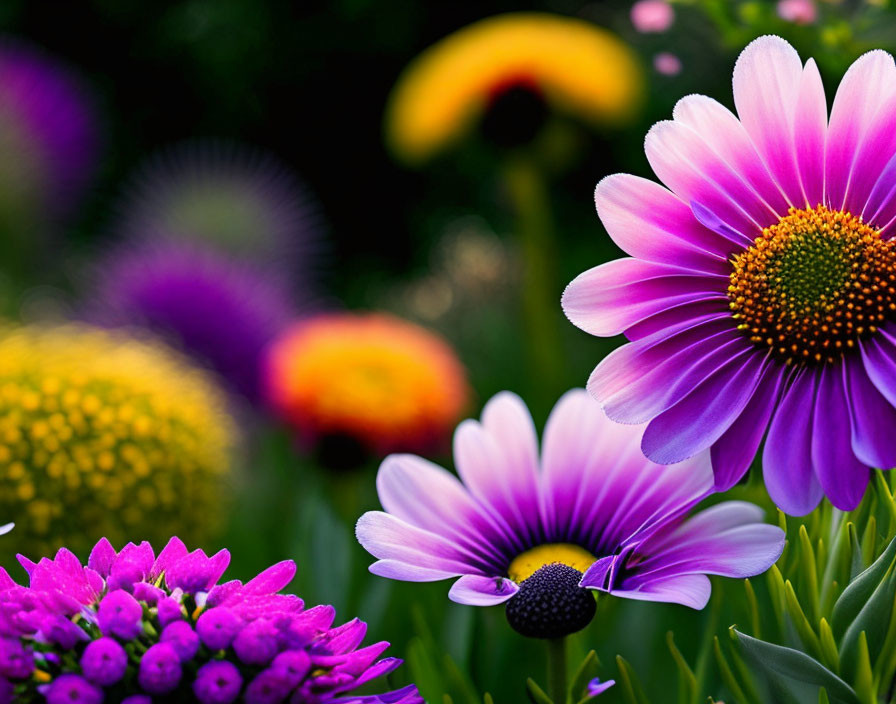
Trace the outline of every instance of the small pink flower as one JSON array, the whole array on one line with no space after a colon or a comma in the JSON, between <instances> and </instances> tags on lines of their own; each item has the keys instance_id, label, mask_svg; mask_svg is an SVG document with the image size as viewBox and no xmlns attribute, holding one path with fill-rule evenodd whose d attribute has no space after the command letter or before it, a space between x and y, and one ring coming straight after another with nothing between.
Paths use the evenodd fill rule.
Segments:
<instances>
[{"instance_id":1,"label":"small pink flower","mask_svg":"<svg viewBox=\"0 0 896 704\"><path fill-rule=\"evenodd\" d=\"M817 8L814 0L779 0L777 7L777 13L783 20L803 25L815 22L817 18Z\"/></svg>"},{"instance_id":2,"label":"small pink flower","mask_svg":"<svg viewBox=\"0 0 896 704\"><path fill-rule=\"evenodd\" d=\"M643 33L661 33L669 29L674 22L675 16L674 10L666 0L640 0L632 6L630 14L632 23L637 31Z\"/></svg>"},{"instance_id":3,"label":"small pink flower","mask_svg":"<svg viewBox=\"0 0 896 704\"><path fill-rule=\"evenodd\" d=\"M679 74L682 69L682 64L680 59L674 54L667 52L661 52L655 56L653 61L654 69L660 74L668 76L674 76Z\"/></svg>"}]
</instances>

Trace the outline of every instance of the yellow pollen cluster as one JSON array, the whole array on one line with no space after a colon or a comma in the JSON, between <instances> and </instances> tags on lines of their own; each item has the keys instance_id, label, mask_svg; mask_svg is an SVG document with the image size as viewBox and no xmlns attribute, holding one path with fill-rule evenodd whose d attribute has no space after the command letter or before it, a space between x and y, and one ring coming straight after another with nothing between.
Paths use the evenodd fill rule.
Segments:
<instances>
[{"instance_id":1,"label":"yellow pollen cluster","mask_svg":"<svg viewBox=\"0 0 896 704\"><path fill-rule=\"evenodd\" d=\"M583 573L596 561L596 557L582 547L573 544L563 543L552 543L537 546L519 555L513 560L508 568L508 577L518 584L530 577L541 568L550 564L560 563L573 568Z\"/></svg>"},{"instance_id":2,"label":"yellow pollen cluster","mask_svg":"<svg viewBox=\"0 0 896 704\"><path fill-rule=\"evenodd\" d=\"M0 328L0 515L17 523L16 549L47 555L63 544L75 550L86 549L104 535L116 545L133 538L164 540L174 532L195 543L215 531L228 484L234 428L224 398L204 372L192 367L164 347L125 338L84 326Z\"/></svg>"},{"instance_id":3,"label":"yellow pollen cluster","mask_svg":"<svg viewBox=\"0 0 896 704\"><path fill-rule=\"evenodd\" d=\"M882 239L879 232L854 215L820 205L810 209L793 209L775 225L765 229L750 248L734 257L728 290L731 311L740 328L755 344L769 347L775 356L786 363L832 363L845 352L856 347L857 341L874 333L881 324L896 314L896 243Z\"/></svg>"}]
</instances>

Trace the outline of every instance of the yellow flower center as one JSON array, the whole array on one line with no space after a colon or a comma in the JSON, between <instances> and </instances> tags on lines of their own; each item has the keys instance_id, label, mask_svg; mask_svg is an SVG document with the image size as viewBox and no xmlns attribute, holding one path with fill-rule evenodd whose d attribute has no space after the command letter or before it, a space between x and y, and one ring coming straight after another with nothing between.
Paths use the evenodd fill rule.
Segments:
<instances>
[{"instance_id":1,"label":"yellow flower center","mask_svg":"<svg viewBox=\"0 0 896 704\"><path fill-rule=\"evenodd\" d=\"M560 563L573 568L583 573L595 562L596 557L586 550L574 544L562 543L551 543L537 546L518 555L511 563L508 569L508 577L518 584L530 577L537 571L546 565Z\"/></svg>"},{"instance_id":2,"label":"yellow flower center","mask_svg":"<svg viewBox=\"0 0 896 704\"><path fill-rule=\"evenodd\" d=\"M789 364L795 362L815 363L834 362L844 351L854 348L858 340L874 333L877 327L896 312L896 243L882 239L879 232L853 214L820 206L803 210L793 209L776 224L765 229L751 247L733 258L728 293L730 308L738 326L755 344L769 347L777 358Z\"/></svg>"}]
</instances>

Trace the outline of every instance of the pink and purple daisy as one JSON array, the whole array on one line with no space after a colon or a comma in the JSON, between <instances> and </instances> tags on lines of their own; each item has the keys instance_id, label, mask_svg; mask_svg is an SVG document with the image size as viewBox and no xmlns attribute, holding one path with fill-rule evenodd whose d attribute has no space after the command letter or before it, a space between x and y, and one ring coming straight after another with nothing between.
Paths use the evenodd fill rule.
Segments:
<instances>
[{"instance_id":1,"label":"pink and purple daisy","mask_svg":"<svg viewBox=\"0 0 896 704\"><path fill-rule=\"evenodd\" d=\"M376 482L384 510L365 513L357 524L358 541L378 560L369 568L374 574L403 581L433 581L457 578L448 595L454 602L481 606L505 604L510 625L525 636L557 638L584 628L594 615L594 597L586 590L597 590L632 599L676 603L699 609L706 605L711 589L708 573L743 578L768 570L783 550L784 534L779 528L763 523L763 510L751 504L737 501L721 503L687 519L687 512L712 492L713 480L707 452L672 467L660 467L645 459L639 448L641 429L612 423L583 389L568 392L555 407L546 425L540 457L535 429L525 404L507 391L496 396L484 408L481 422L466 420L456 430L453 453L460 478L414 455L392 455L383 462Z\"/></svg>"},{"instance_id":2,"label":"pink and purple daisy","mask_svg":"<svg viewBox=\"0 0 896 704\"><path fill-rule=\"evenodd\" d=\"M357 619L333 628L334 608L320 605L306 610L299 597L279 593L293 578L296 566L290 561L278 563L244 584L237 580L218 583L231 559L226 549L208 557L202 550L190 551L175 537L156 557L149 543L129 544L117 553L105 538L95 546L85 567L69 550L61 549L53 559L42 558L38 563L19 557L31 580L28 587L19 586L0 568L0 702L99 703L106 701L150 702L152 697L207 704L300 702L304 704L424 704L413 685L381 695L354 694L359 687L398 668L400 659L380 657L389 643L361 646L367 626Z\"/></svg>"},{"instance_id":3,"label":"pink and purple daisy","mask_svg":"<svg viewBox=\"0 0 896 704\"><path fill-rule=\"evenodd\" d=\"M735 64L733 84L737 115L707 96L691 95L678 102L671 120L654 125L644 144L651 167L665 185L622 173L599 182L595 196L598 213L612 239L630 256L586 271L569 285L562 300L567 316L580 328L599 337L623 333L630 341L598 364L587 386L612 420L646 425L641 448L652 461L671 465L710 450L717 491L727 489L745 474L762 444L765 483L773 500L789 514L806 515L826 495L838 509L858 506L873 468L896 467L896 242L892 239L896 217L896 66L890 54L875 50L860 57L844 75L829 115L823 84L814 60L803 64L795 50L779 37L765 36L748 45Z\"/></svg>"}]
</instances>

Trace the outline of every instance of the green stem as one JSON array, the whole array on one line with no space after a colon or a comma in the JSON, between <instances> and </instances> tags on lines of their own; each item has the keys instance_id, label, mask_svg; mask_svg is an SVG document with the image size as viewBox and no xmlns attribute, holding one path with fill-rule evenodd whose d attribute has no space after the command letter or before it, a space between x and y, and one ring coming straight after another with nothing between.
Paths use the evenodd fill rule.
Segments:
<instances>
[{"instance_id":1,"label":"green stem","mask_svg":"<svg viewBox=\"0 0 896 704\"><path fill-rule=\"evenodd\" d=\"M516 223L515 227L523 263L522 302L526 333L535 343L528 345L532 377L539 386L540 401L548 402L554 398L562 383L563 362L559 340L562 315L560 304L561 289L557 281L553 241L553 229L549 198L541 170L531 158L521 154L508 158L503 173L505 185L514 213Z\"/></svg>"},{"instance_id":2,"label":"green stem","mask_svg":"<svg viewBox=\"0 0 896 704\"><path fill-rule=\"evenodd\" d=\"M548 676L547 680L548 694L554 704L568 704L567 663L567 645L565 637L546 640Z\"/></svg>"}]
</instances>

